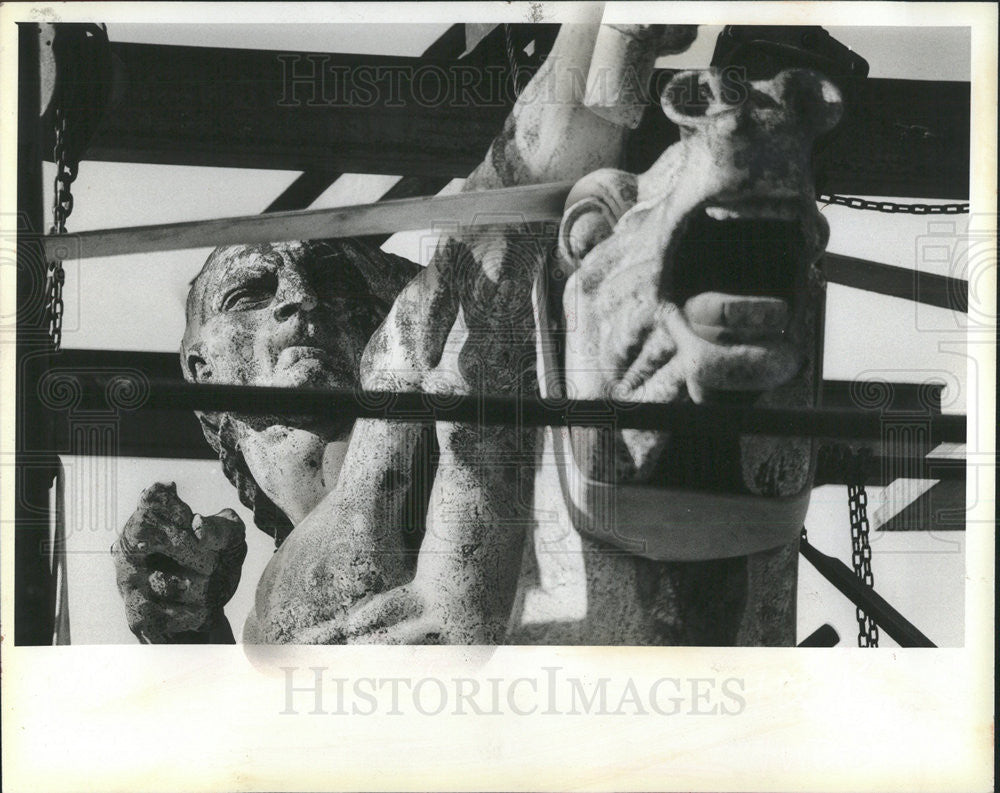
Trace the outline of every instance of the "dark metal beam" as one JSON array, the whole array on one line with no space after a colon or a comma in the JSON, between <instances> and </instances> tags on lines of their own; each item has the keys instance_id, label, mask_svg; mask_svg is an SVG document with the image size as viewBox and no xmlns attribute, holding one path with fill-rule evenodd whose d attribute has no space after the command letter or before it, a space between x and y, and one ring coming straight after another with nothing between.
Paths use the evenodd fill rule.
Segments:
<instances>
[{"instance_id":1,"label":"dark metal beam","mask_svg":"<svg viewBox=\"0 0 1000 793\"><path fill-rule=\"evenodd\" d=\"M330 171L316 168L302 173L280 194L264 209L264 213L296 210L307 208L335 182L342 174L338 171Z\"/></svg>"},{"instance_id":2,"label":"dark metal beam","mask_svg":"<svg viewBox=\"0 0 1000 793\"><path fill-rule=\"evenodd\" d=\"M191 165L356 172L463 178L479 163L514 102L505 60L479 64L415 58L262 51L116 43L112 47L127 75L87 154L90 159ZM820 190L824 192L958 199L968 198L969 144L969 87L967 83L866 79L852 92L857 104L816 159ZM645 169L678 134L660 109L656 99L629 147L628 167ZM654 76L654 98L671 73L663 70Z\"/></svg>"},{"instance_id":3,"label":"dark metal beam","mask_svg":"<svg viewBox=\"0 0 1000 793\"><path fill-rule=\"evenodd\" d=\"M127 75L87 154L90 159L193 165L396 174L464 176L476 165L501 124L511 103L504 96L503 74L449 61L402 57L240 50L117 43L112 46ZM470 86L452 98L448 93L458 85Z\"/></svg>"},{"instance_id":4,"label":"dark metal beam","mask_svg":"<svg viewBox=\"0 0 1000 793\"><path fill-rule=\"evenodd\" d=\"M828 281L889 296L910 300L937 307L963 313L968 313L968 282L963 280L833 253L826 253L823 258L822 269Z\"/></svg>"},{"instance_id":5,"label":"dark metal beam","mask_svg":"<svg viewBox=\"0 0 1000 793\"><path fill-rule=\"evenodd\" d=\"M51 570L46 546L49 539L49 489L56 471L46 417L38 398L36 384L47 363L50 349L44 300L47 266L40 242L44 231L40 113L40 38L37 24L18 23L19 80L18 85L17 267L16 377L15 382L15 497L14 582L15 586L14 641L16 645L47 645L53 643L54 603Z\"/></svg>"},{"instance_id":6,"label":"dark metal beam","mask_svg":"<svg viewBox=\"0 0 1000 793\"><path fill-rule=\"evenodd\" d=\"M915 647L932 648L936 645L872 588L863 583L842 561L819 551L806 540L801 540L800 545L800 552L827 580L856 605L863 609L878 625L902 647Z\"/></svg>"},{"instance_id":7,"label":"dark metal beam","mask_svg":"<svg viewBox=\"0 0 1000 793\"><path fill-rule=\"evenodd\" d=\"M455 421L491 425L546 426L601 426L612 420L621 428L666 430L699 437L746 434L841 439L882 439L886 422L881 410L845 410L798 408L769 408L716 404L662 403L631 403L624 405L600 399L578 400L554 400L525 395L510 396L476 395L448 397L446 404L436 396L415 392L359 392L353 389L303 389L181 383L176 380L153 380L131 373L80 372L65 377L66 387L74 389L76 406L84 410L101 410L107 407L109 395L127 395L123 409L181 409L211 411L228 410L253 414L281 413L326 415L332 412L351 417L409 421ZM929 443L965 442L967 429L966 415L940 415L928 417L922 425ZM44 392L48 383L41 383L40 390Z\"/></svg>"},{"instance_id":8,"label":"dark metal beam","mask_svg":"<svg viewBox=\"0 0 1000 793\"><path fill-rule=\"evenodd\" d=\"M304 172L263 211L270 212L304 209L308 207L343 174L329 169L315 169ZM453 25L423 52L422 57L447 60L457 59L463 53L465 45L465 24L458 23ZM418 184L413 186L419 190L408 195L428 195L436 192L448 182L439 178L434 183L443 182L440 187L435 188L431 185ZM376 238L370 238L370 242L380 245ZM390 197L388 193L382 196L382 201ZM402 194L391 197L407 197Z\"/></svg>"},{"instance_id":9,"label":"dark metal beam","mask_svg":"<svg viewBox=\"0 0 1000 793\"><path fill-rule=\"evenodd\" d=\"M190 410L120 410L109 403L106 420L114 427L115 442L106 452L127 456L197 459L214 459L214 454L204 440L197 420ZM137 352L73 349L60 351L53 360L50 377L71 376L76 373L100 373L109 378L117 375L140 376L144 379L181 382L179 357L172 353ZM883 477L903 470L913 477L925 471L926 478L957 479L965 476L965 462L920 461L930 449L926 443L909 450L906 458L883 457L882 440L852 444L854 448L867 447L873 454L868 482L872 484L882 483ZM940 385L885 383L880 386L884 392L883 417L916 416L923 417L940 414ZM63 454L81 453L74 448L74 428L94 418L93 414L67 404L56 415L53 450ZM837 410L854 410L859 406L858 384L845 381L824 381L822 402L825 407ZM817 484L845 484L845 470L830 455L821 453L816 474ZM899 454L902 450L895 448L892 453Z\"/></svg>"}]
</instances>

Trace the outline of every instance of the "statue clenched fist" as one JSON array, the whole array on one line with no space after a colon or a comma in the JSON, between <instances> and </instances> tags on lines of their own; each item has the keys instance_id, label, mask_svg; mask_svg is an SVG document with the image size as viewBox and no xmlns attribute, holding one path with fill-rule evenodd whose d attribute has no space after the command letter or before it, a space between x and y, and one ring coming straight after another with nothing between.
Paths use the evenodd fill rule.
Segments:
<instances>
[{"instance_id":1,"label":"statue clenched fist","mask_svg":"<svg viewBox=\"0 0 1000 793\"><path fill-rule=\"evenodd\" d=\"M118 588L124 600L129 628L144 643L222 643L235 641L222 607L232 598L238 585L247 549L244 524L234 511L226 509L212 516L198 516L178 497L175 484L156 483L142 492L138 506L111 549L116 569Z\"/></svg>"}]
</instances>

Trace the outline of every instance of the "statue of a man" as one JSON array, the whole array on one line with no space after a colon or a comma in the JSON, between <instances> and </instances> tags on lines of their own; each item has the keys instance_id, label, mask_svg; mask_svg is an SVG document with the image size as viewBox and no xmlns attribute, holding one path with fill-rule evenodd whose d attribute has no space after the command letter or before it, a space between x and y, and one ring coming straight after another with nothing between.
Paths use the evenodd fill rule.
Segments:
<instances>
[{"instance_id":1,"label":"statue of a man","mask_svg":"<svg viewBox=\"0 0 1000 793\"><path fill-rule=\"evenodd\" d=\"M398 293L420 268L409 261L350 239L235 246L214 250L191 286L186 306L187 326L181 349L184 374L189 381L265 386L358 387L361 354L372 334L384 318ZM232 635L221 609L235 591L246 550L243 523L231 509L210 517L194 516L172 486L156 484L143 492L140 505L115 547L116 560L130 625L137 634L149 641L191 641L208 636L223 642ZM276 417L199 413L205 437L217 453L242 502L253 510L256 524L273 536L277 547L335 486L354 422L351 417Z\"/></svg>"},{"instance_id":2,"label":"statue of a man","mask_svg":"<svg viewBox=\"0 0 1000 793\"><path fill-rule=\"evenodd\" d=\"M432 492L413 493L430 440L428 424L225 414L200 415L205 433L242 499L281 546L263 576L244 636L251 641L334 641L355 638L431 641L499 642L507 625L532 509L533 430L437 425L438 462ZM534 387L535 330L530 298L537 271L549 252L543 234L500 218L497 226L477 227L445 239L427 269L350 240L239 246L215 250L189 292L182 362L185 378L195 382L281 386L354 386L439 393L521 393ZM211 517L195 516L170 485L149 487L113 550L131 630L147 641L233 640L221 608L234 593L245 548L242 523L230 509ZM466 180L465 191L576 179L600 167L619 164L628 129L583 107L585 84L598 29L592 26L564 26L547 60L520 97L482 165ZM656 55L684 50L695 37L692 26L652 26L638 30L623 66L648 77ZM378 607L344 621L352 606L389 589L395 592L387 612L406 602L408 616L396 625ZM368 343L397 297L393 321Z\"/></svg>"},{"instance_id":3,"label":"statue of a man","mask_svg":"<svg viewBox=\"0 0 1000 793\"><path fill-rule=\"evenodd\" d=\"M560 231L507 218L446 235L426 269L351 241L238 246L214 251L191 288L182 356L185 377L194 382L297 387L334 386L439 394L536 394L547 312L566 316L566 382L586 398L618 393L626 401L715 401L739 392L744 401L775 405L810 404L819 376L815 337L821 288L814 265L829 233L814 204L809 158L812 138L837 121L840 95L813 72L791 72L729 92L715 77L682 79L663 107L684 133L645 175L618 172L632 109L585 107L584 85L597 30L566 27L465 190L578 179ZM245 642L548 643L788 644L794 639L795 539L748 555L726 548L729 558L680 563L654 550L622 553L611 538L578 536L558 487L548 488L544 463L554 434L514 425L431 423L426 415L396 421L225 414L201 416L206 435L243 500L280 545L263 574L243 634ZM195 517L170 486L148 488L114 551L132 631L149 641L233 640L221 608L234 592L245 550L242 525L230 510L208 518ZM682 470L690 456L666 432L574 430L574 451L585 475L610 483L647 482L658 476L717 479L726 487L764 497L808 495L809 445L795 440L744 438L722 457L702 448L700 458L721 470ZM643 85L657 53L683 50L694 32L681 25L616 28L630 82ZM536 529L543 511L550 532ZM531 598L524 581L539 582Z\"/></svg>"}]
</instances>

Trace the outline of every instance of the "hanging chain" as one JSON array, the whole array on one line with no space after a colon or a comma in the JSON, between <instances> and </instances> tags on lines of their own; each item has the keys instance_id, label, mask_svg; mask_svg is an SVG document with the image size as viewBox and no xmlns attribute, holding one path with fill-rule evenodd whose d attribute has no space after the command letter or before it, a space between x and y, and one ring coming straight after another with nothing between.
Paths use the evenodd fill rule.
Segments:
<instances>
[{"instance_id":1,"label":"hanging chain","mask_svg":"<svg viewBox=\"0 0 1000 793\"><path fill-rule=\"evenodd\" d=\"M857 197L832 194L821 194L816 197L819 202L829 205L831 204L861 210L877 211L887 213L902 213L922 215L929 214L969 214L969 203L931 205L927 204L903 204L886 201L874 201Z\"/></svg>"},{"instance_id":2,"label":"hanging chain","mask_svg":"<svg viewBox=\"0 0 1000 793\"><path fill-rule=\"evenodd\" d=\"M71 186L77 175L78 163L69 158L67 152L67 124L65 115L61 108L57 106L54 113L54 123L55 141L53 151L53 158L56 168L53 193L53 221L50 231L51 235L66 234L66 221L73 209L73 197L71 191ZM54 351L58 351L61 346L62 324L64 307L62 292L65 281L65 272L60 259L52 259L48 264L46 291L46 307L48 330Z\"/></svg>"},{"instance_id":3,"label":"hanging chain","mask_svg":"<svg viewBox=\"0 0 1000 793\"><path fill-rule=\"evenodd\" d=\"M851 529L852 551L852 564L855 574L866 585L873 588L873 575L871 565L871 549L869 541L870 528L867 513L867 495L864 482L868 459L870 454L869 449L862 449L855 458L851 466L851 482L848 486L848 499ZM856 613L859 628L858 647L878 647L879 632L877 624L866 614L862 608L858 607Z\"/></svg>"}]
</instances>

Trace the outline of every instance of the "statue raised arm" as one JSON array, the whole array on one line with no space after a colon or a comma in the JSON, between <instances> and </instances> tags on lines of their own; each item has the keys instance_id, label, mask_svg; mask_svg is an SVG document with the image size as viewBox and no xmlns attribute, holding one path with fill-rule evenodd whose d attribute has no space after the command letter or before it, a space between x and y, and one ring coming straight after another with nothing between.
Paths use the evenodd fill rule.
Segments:
<instances>
[{"instance_id":1,"label":"statue raised arm","mask_svg":"<svg viewBox=\"0 0 1000 793\"><path fill-rule=\"evenodd\" d=\"M398 483L415 449L415 425L359 421L335 492L293 532L264 575L250 626L257 640L494 643L505 639L528 529L534 525L533 482L538 450L536 429L443 423L435 426L439 455L427 509L426 528L415 572L394 564L399 544L364 505L375 482L390 470ZM537 323L531 297L555 244L555 225L526 225L515 217L498 217L496 223L457 231L442 238L428 267L405 287L367 347L361 369L363 385L373 389L421 391L430 394L534 394ZM598 26L565 26L547 60L524 91L486 157L465 183L466 191L580 178L596 168L620 164L628 129L588 110L583 102ZM691 27L647 26L628 32L639 44L625 53L632 62L614 65L639 71L648 78L656 54L683 49L694 39ZM376 583L338 599L342 582L363 580ZM392 465L371 464L370 449L378 449ZM349 538L333 527L352 525ZM402 587L388 584L405 577Z\"/></svg>"}]
</instances>

